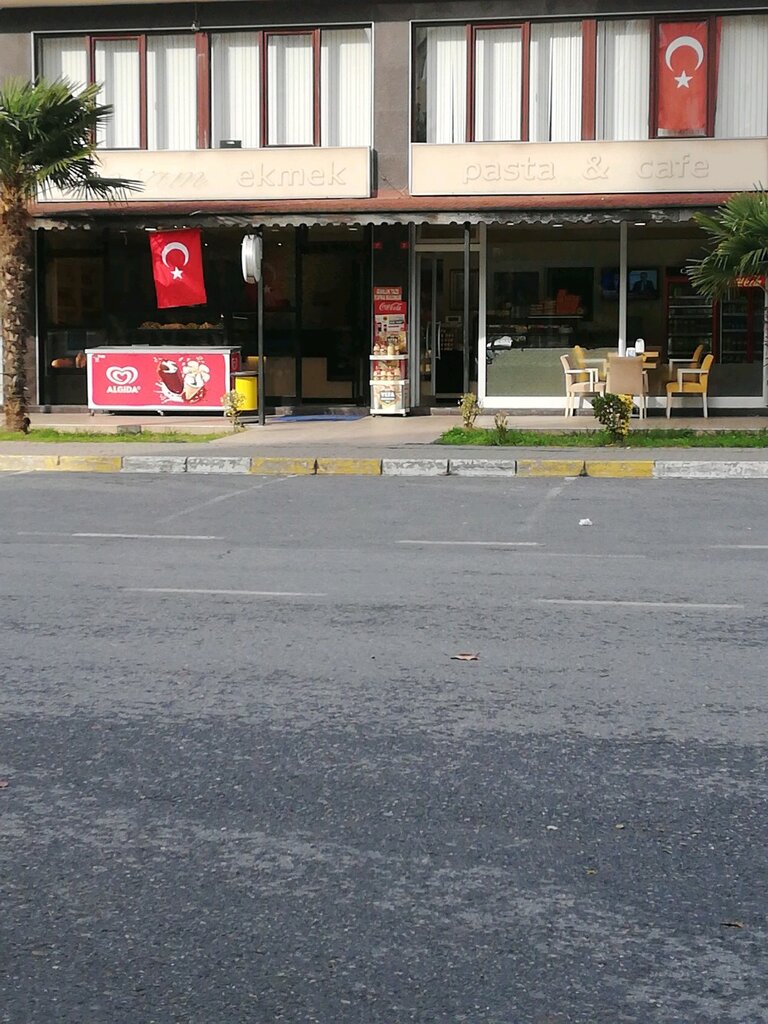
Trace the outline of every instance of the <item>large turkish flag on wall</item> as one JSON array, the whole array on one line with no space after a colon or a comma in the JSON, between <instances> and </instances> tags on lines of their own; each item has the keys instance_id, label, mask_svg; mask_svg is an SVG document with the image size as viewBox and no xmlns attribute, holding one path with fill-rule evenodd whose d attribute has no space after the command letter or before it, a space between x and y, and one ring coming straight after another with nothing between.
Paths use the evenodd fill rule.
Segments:
<instances>
[{"instance_id":1,"label":"large turkish flag on wall","mask_svg":"<svg viewBox=\"0 0 768 1024\"><path fill-rule=\"evenodd\" d=\"M708 64L709 60L707 22L662 23L659 27L658 52L658 99L657 120L658 134L668 136L705 135L707 127Z\"/></svg>"},{"instance_id":2,"label":"large turkish flag on wall","mask_svg":"<svg viewBox=\"0 0 768 1024\"><path fill-rule=\"evenodd\" d=\"M199 305L207 302L203 271L200 229L183 229L170 232L156 232L150 235L153 274L159 308Z\"/></svg>"}]
</instances>

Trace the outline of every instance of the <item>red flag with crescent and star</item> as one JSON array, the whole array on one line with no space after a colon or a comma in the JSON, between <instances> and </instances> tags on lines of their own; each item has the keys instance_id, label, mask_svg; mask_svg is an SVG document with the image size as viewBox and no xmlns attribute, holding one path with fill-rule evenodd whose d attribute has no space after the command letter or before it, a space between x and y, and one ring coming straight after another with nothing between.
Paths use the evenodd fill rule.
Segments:
<instances>
[{"instance_id":1,"label":"red flag with crescent and star","mask_svg":"<svg viewBox=\"0 0 768 1024\"><path fill-rule=\"evenodd\" d=\"M707 22L663 23L659 26L658 53L658 101L657 120L658 134L664 136L688 136L705 135L707 130L708 56Z\"/></svg>"},{"instance_id":2,"label":"red flag with crescent and star","mask_svg":"<svg viewBox=\"0 0 768 1024\"><path fill-rule=\"evenodd\" d=\"M201 236L200 228L155 232L149 236L158 308L200 305L207 303L203 272Z\"/></svg>"}]
</instances>

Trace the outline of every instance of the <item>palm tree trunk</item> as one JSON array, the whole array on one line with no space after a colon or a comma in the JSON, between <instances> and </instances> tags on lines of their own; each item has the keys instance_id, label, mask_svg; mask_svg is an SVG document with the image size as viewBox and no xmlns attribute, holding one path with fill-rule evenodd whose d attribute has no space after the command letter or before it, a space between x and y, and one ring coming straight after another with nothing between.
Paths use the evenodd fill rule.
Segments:
<instances>
[{"instance_id":1,"label":"palm tree trunk","mask_svg":"<svg viewBox=\"0 0 768 1024\"><path fill-rule=\"evenodd\" d=\"M33 333L31 329L34 270L32 258L32 238L26 206L19 201L7 205L0 218L0 307L2 311L3 379L3 399L6 426L8 430L23 431L27 428L28 394L26 368L26 357L33 343Z\"/></svg>"}]
</instances>

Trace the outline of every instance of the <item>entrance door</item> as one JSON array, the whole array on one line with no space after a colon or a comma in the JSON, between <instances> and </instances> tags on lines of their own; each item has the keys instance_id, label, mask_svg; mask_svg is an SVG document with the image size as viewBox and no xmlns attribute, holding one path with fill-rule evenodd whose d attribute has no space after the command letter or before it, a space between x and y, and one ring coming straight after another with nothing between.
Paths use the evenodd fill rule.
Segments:
<instances>
[{"instance_id":1,"label":"entrance door","mask_svg":"<svg viewBox=\"0 0 768 1024\"><path fill-rule=\"evenodd\" d=\"M419 292L417 306L418 314L419 362L421 385L419 398L424 405L434 401L446 401L458 398L465 390L473 388L477 379L476 362L478 320L477 299L477 252L471 252L469 331L465 338L464 319L464 252L459 250L441 253L423 252L418 254L417 278Z\"/></svg>"}]
</instances>

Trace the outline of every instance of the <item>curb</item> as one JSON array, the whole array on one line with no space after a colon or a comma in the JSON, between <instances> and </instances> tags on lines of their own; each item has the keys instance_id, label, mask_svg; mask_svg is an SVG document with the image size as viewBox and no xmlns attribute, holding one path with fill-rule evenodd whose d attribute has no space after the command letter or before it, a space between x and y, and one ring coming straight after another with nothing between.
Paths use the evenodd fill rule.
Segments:
<instances>
[{"instance_id":1,"label":"curb","mask_svg":"<svg viewBox=\"0 0 768 1024\"><path fill-rule=\"evenodd\" d=\"M533 459L508 460L498 459L402 459L217 456L97 455L0 454L0 473L71 472L180 474L205 475L278 475L434 477L443 476L499 478L546 478L585 477L597 479L768 479L768 460L720 461Z\"/></svg>"}]
</instances>

